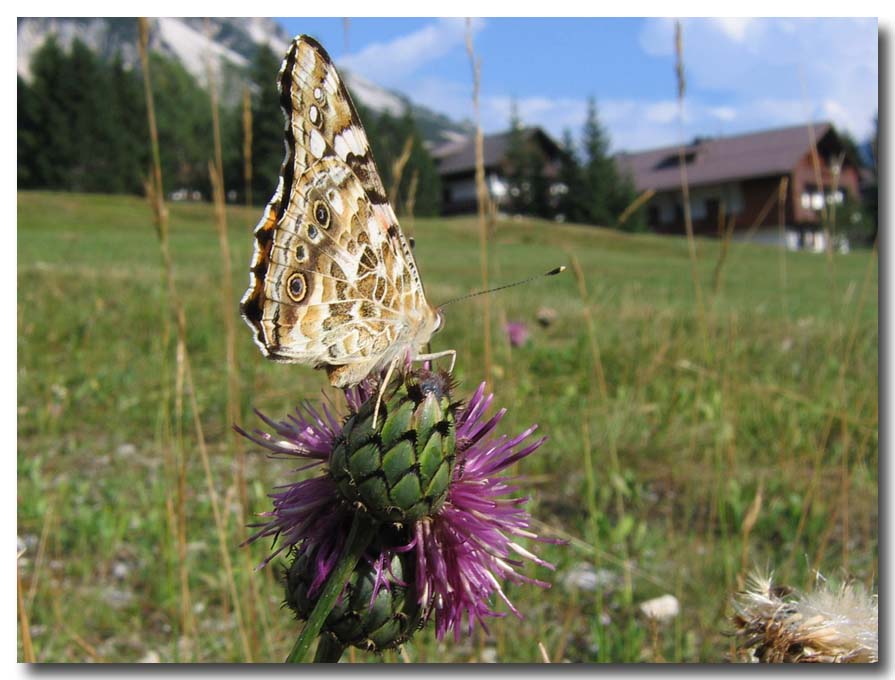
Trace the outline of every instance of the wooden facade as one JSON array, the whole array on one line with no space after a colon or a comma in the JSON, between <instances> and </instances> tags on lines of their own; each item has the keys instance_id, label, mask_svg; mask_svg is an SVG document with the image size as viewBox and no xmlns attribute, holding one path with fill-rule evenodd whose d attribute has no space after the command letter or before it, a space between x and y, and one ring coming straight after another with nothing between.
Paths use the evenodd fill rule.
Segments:
<instances>
[{"instance_id":1,"label":"wooden facade","mask_svg":"<svg viewBox=\"0 0 895 680\"><path fill-rule=\"evenodd\" d=\"M792 233L801 241L806 233L820 230L823 206L840 204L848 197L856 199L860 196L859 168L830 123L813 126L805 125L723 138L696 140L684 149L693 228L695 233L706 235L719 234L721 225L736 232ZM647 220L650 227L660 233L680 234L685 232L679 147L667 148L615 156L620 170L631 175L639 191L654 190L654 194L647 206ZM785 186L784 203L778 201L781 186Z\"/></svg>"},{"instance_id":2,"label":"wooden facade","mask_svg":"<svg viewBox=\"0 0 895 680\"><path fill-rule=\"evenodd\" d=\"M475 178L475 147L474 138L469 138L434 149L433 153L442 183L442 213L446 215L466 213L474 213L477 209ZM490 196L500 210L508 204L509 185L507 179L511 171L508 161L511 141L511 132L483 136L483 143L485 179ZM550 182L556 181L559 173L561 149L557 143L539 127L529 127L521 130L524 142L542 158L544 176Z\"/></svg>"}]
</instances>

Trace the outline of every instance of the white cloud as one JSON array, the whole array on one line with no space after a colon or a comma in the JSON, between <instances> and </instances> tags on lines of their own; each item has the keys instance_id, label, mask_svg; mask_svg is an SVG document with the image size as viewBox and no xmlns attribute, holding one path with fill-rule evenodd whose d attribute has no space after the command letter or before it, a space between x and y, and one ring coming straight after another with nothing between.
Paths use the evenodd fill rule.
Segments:
<instances>
[{"instance_id":1,"label":"white cloud","mask_svg":"<svg viewBox=\"0 0 895 680\"><path fill-rule=\"evenodd\" d=\"M393 86L401 84L403 80L426 64L442 57L458 47L465 49L466 25L465 19L449 18L435 20L417 30L389 41L369 44L357 53L347 55L339 60L339 65L364 76L383 86ZM481 29L485 23L481 20L477 19L472 21L473 34Z\"/></svg>"},{"instance_id":2,"label":"white cloud","mask_svg":"<svg viewBox=\"0 0 895 680\"><path fill-rule=\"evenodd\" d=\"M662 124L666 124L679 118L681 111L680 107L677 101L666 100L647 104L643 113L644 116L648 122ZM683 113L685 121L687 118L687 112L686 106Z\"/></svg>"},{"instance_id":3,"label":"white cloud","mask_svg":"<svg viewBox=\"0 0 895 680\"><path fill-rule=\"evenodd\" d=\"M683 24L684 53L688 84L681 121L677 100L659 97L597 96L598 114L610 134L612 150L634 150L676 144L696 136L732 134L804 122L830 120L860 140L870 133L878 102L878 47L876 20L790 19L684 19ZM346 66L379 84L403 91L413 100L458 120L473 120L472 85L467 70L451 79L427 74L424 65L466 49L464 20L434 20L416 31L387 43L375 43L342 61ZM586 92L552 98L533 93L515 98L523 123L541 126L558 139L567 128L579 139L587 110ZM668 68L670 84L672 77L674 20L647 19L639 35L640 48L661 62L657 68ZM490 90L486 84L481 95L481 122L486 134L508 129L512 99L507 92Z\"/></svg>"},{"instance_id":4,"label":"white cloud","mask_svg":"<svg viewBox=\"0 0 895 680\"><path fill-rule=\"evenodd\" d=\"M714 107L710 107L708 111L710 115L722 121L732 121L736 119L737 113L734 108L727 106L718 106Z\"/></svg>"},{"instance_id":5,"label":"white cloud","mask_svg":"<svg viewBox=\"0 0 895 680\"><path fill-rule=\"evenodd\" d=\"M878 109L878 35L876 19L683 19L683 54L688 84L688 97L711 91L715 99L721 92L728 101L721 106L754 110L756 101L767 100L772 106L757 121L760 128L805 120L812 113L845 128L860 139L871 133L873 115ZM648 19L639 36L640 45L648 55L673 58L674 21L667 19ZM793 120L793 108L801 100L801 114Z\"/></svg>"},{"instance_id":6,"label":"white cloud","mask_svg":"<svg viewBox=\"0 0 895 680\"><path fill-rule=\"evenodd\" d=\"M754 25L755 20L751 18L722 17L713 19L717 23L719 27L728 37L736 42L743 42L745 38L750 25Z\"/></svg>"}]
</instances>

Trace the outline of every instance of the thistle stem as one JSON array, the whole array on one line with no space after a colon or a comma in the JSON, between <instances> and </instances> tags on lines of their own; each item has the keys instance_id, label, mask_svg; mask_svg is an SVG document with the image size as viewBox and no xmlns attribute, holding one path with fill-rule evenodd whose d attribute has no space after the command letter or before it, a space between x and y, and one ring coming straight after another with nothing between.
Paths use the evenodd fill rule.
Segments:
<instances>
[{"instance_id":1,"label":"thistle stem","mask_svg":"<svg viewBox=\"0 0 895 680\"><path fill-rule=\"evenodd\" d=\"M336 638L333 634L325 633L319 637L314 663L338 663L345 648Z\"/></svg>"},{"instance_id":2,"label":"thistle stem","mask_svg":"<svg viewBox=\"0 0 895 680\"><path fill-rule=\"evenodd\" d=\"M327 617L332 610L358 561L369 544L374 534L368 520L360 513L355 513L351 529L347 539L345 551L333 570L323 588L319 598L301 633L287 658L285 663L302 663L314 638L318 636ZM324 644L325 637L320 644Z\"/></svg>"}]
</instances>

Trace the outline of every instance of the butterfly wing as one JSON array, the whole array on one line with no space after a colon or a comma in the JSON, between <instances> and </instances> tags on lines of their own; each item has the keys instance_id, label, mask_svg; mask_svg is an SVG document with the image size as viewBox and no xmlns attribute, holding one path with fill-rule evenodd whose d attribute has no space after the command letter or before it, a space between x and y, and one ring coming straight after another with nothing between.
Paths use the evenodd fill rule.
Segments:
<instances>
[{"instance_id":1,"label":"butterfly wing","mask_svg":"<svg viewBox=\"0 0 895 680\"><path fill-rule=\"evenodd\" d=\"M242 316L253 330L256 343L271 359L328 368L333 385L343 386L356 383L403 351L413 351L426 342L436 327L436 313L427 302L412 252L388 203L360 120L347 92L326 52L312 39L302 35L294 40L278 76L281 104L286 115L286 154L278 187L255 230L255 249L250 272L250 284L241 303Z\"/></svg>"}]
</instances>

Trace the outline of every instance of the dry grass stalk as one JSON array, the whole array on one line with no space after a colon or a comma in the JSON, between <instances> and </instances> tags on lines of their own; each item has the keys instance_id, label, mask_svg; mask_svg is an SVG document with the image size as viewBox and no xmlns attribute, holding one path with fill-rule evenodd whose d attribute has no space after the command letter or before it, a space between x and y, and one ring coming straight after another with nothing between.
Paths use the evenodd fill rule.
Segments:
<instances>
[{"instance_id":1,"label":"dry grass stalk","mask_svg":"<svg viewBox=\"0 0 895 680\"><path fill-rule=\"evenodd\" d=\"M742 574L746 572L749 549L749 538L760 514L763 503L764 482L762 478L759 482L756 494L744 517L741 528L742 540L741 566ZM743 588L742 575L738 579L739 587Z\"/></svg>"},{"instance_id":2,"label":"dry grass stalk","mask_svg":"<svg viewBox=\"0 0 895 680\"><path fill-rule=\"evenodd\" d=\"M216 229L218 234L221 259L221 303L225 329L225 351L227 371L227 422L234 423L241 421L238 365L236 355L235 309L233 289L232 263L227 222L220 125L217 89L210 53L207 57L207 71L211 105L214 151L214 162L209 164L209 173L211 181ZM240 495L239 520L240 525L244 524L245 508L249 505L245 476L246 461L242 438L228 437L229 447L235 451L237 461L235 482Z\"/></svg>"},{"instance_id":3,"label":"dry grass stalk","mask_svg":"<svg viewBox=\"0 0 895 680\"><path fill-rule=\"evenodd\" d=\"M476 124L475 143L476 168L475 173L480 242L482 290L488 290L488 226L486 216L488 212L489 197L485 180L484 165L483 134L480 122L479 92L480 88L480 61L476 57L473 44L471 20L466 18L466 47L472 68L473 82L472 98ZM483 311L484 359L484 379L490 383L492 365L491 342L490 301L488 294L480 297Z\"/></svg>"},{"instance_id":4,"label":"dry grass stalk","mask_svg":"<svg viewBox=\"0 0 895 680\"><path fill-rule=\"evenodd\" d=\"M55 499L51 500L43 517L41 534L39 539L37 551L33 566L31 582L28 593L27 604L30 609L35 599L49 539L50 531L54 523L54 517Z\"/></svg>"},{"instance_id":5,"label":"dry grass stalk","mask_svg":"<svg viewBox=\"0 0 895 680\"><path fill-rule=\"evenodd\" d=\"M689 190L686 167L686 156L683 139L684 103L684 97L686 86L683 56L683 46L682 29L680 21L675 21L675 41L676 69L678 92L678 102L682 141L678 150L684 218L691 269L691 275L693 283L705 356L708 356L709 349L707 323L697 268L697 255L692 220Z\"/></svg>"},{"instance_id":6,"label":"dry grass stalk","mask_svg":"<svg viewBox=\"0 0 895 680\"><path fill-rule=\"evenodd\" d=\"M21 556L21 552L16 558L17 596L18 613L22 644L23 661L26 663L34 663L36 659L34 652L30 630L30 625L24 600L21 578L18 561Z\"/></svg>"},{"instance_id":7,"label":"dry grass stalk","mask_svg":"<svg viewBox=\"0 0 895 680\"><path fill-rule=\"evenodd\" d=\"M393 207L397 204L397 199L404 170L412 152L414 139L412 134L406 138L401 154L395 160L392 166L392 185L389 194L389 201Z\"/></svg>"},{"instance_id":8,"label":"dry grass stalk","mask_svg":"<svg viewBox=\"0 0 895 680\"><path fill-rule=\"evenodd\" d=\"M538 643L538 647L543 663L547 663L547 664L551 663L549 656L543 642L539 641Z\"/></svg>"},{"instance_id":9,"label":"dry grass stalk","mask_svg":"<svg viewBox=\"0 0 895 680\"><path fill-rule=\"evenodd\" d=\"M245 200L246 206L251 206L253 201L252 188L252 146L253 142L252 131L253 120L252 115L250 91L248 85L245 85L243 91L243 105L242 114L243 136L243 153L244 163L243 168L245 192Z\"/></svg>"},{"instance_id":10,"label":"dry grass stalk","mask_svg":"<svg viewBox=\"0 0 895 680\"><path fill-rule=\"evenodd\" d=\"M815 454L811 462L812 475L804 498L802 511L795 533L794 544L798 545L806 525L820 481L821 474L825 467L822 463L822 458L827 449L834 426L837 422L842 426L852 422L860 425L861 421L849 414L845 388L845 378L850 368L851 361L860 326L861 311L865 306L867 297L871 289L872 273L877 260L877 245L875 244L869 256L858 300L854 308L854 314L837 375L837 387L840 398L840 408L827 410L828 416L821 436L815 448ZM793 551L783 567L784 577L789 574L797 553ZM876 396L874 392L869 392L866 398L870 399ZM873 431L878 431L878 423L874 423Z\"/></svg>"},{"instance_id":11,"label":"dry grass stalk","mask_svg":"<svg viewBox=\"0 0 895 680\"><path fill-rule=\"evenodd\" d=\"M655 195L655 190L651 189L648 189L644 191L628 205L618 218L617 222L617 226L621 227L630 217L635 212Z\"/></svg>"},{"instance_id":12,"label":"dry grass stalk","mask_svg":"<svg viewBox=\"0 0 895 680\"><path fill-rule=\"evenodd\" d=\"M208 453L189 356L186 346L186 314L175 283L168 239L167 211L164 204L162 179L148 51L148 39L149 27L146 18L140 17L139 22L139 53L144 72L144 82L153 161L153 180L146 185L155 220L162 255L170 302L177 322L178 344L184 349L178 353L189 398L197 443L206 478L209 497L214 517L226 580L228 585L243 649L245 660L251 661L252 657L235 584L229 552L229 544L217 492L211 472ZM188 626L185 631L192 630L192 616L191 612L184 615L184 621ZM183 518L185 511L181 506L180 513ZM184 606L190 607L188 601ZM183 594L188 597L188 591Z\"/></svg>"},{"instance_id":13,"label":"dry grass stalk","mask_svg":"<svg viewBox=\"0 0 895 680\"><path fill-rule=\"evenodd\" d=\"M599 344L596 333L588 291L583 270L575 254L569 253L570 262L577 285L582 304L582 311L585 321L593 363L596 382L599 387L600 397L605 410L609 412L610 399ZM606 429L609 448L611 471L617 478L621 478L621 470L618 456L615 426L610 422ZM633 597L633 581L630 566L629 554L627 544L623 542L625 589L625 593L629 600ZM614 498L618 517L625 517L624 500L620 490L614 486ZM589 440L589 429L586 429L586 440Z\"/></svg>"},{"instance_id":14,"label":"dry grass stalk","mask_svg":"<svg viewBox=\"0 0 895 680\"><path fill-rule=\"evenodd\" d=\"M721 284L723 268L729 251L730 244L735 227L736 219L735 215L730 215L725 227L723 209L723 204L719 211L719 234L720 244L718 257L713 274L713 295L717 296Z\"/></svg>"},{"instance_id":15,"label":"dry grass stalk","mask_svg":"<svg viewBox=\"0 0 895 680\"><path fill-rule=\"evenodd\" d=\"M406 219L404 227L405 234L409 237L413 237L414 227L414 217L415 203L419 179L419 170L415 168L411 177L408 189L408 194L405 203L403 212Z\"/></svg>"},{"instance_id":16,"label":"dry grass stalk","mask_svg":"<svg viewBox=\"0 0 895 680\"><path fill-rule=\"evenodd\" d=\"M148 50L149 26L147 18L140 18L138 22L139 36L139 53L144 74L144 87L152 160L151 173L145 182L146 195L153 212L154 223L160 247L169 296L169 303L174 311L177 331L176 356L174 442L182 442L183 385L185 346L185 317L174 285L173 268L169 247L168 236L169 226L167 209L164 203L160 156L154 102L151 86ZM195 631L187 569L186 532L186 504L185 461L182 448L169 441L168 445L163 447L165 458L166 469L171 476L172 482L166 494L176 489L176 500L169 494L166 499L166 508L177 543L179 578L181 589L181 634L189 641Z\"/></svg>"},{"instance_id":17,"label":"dry grass stalk","mask_svg":"<svg viewBox=\"0 0 895 680\"><path fill-rule=\"evenodd\" d=\"M878 663L878 602L876 595L869 595L860 583L846 583L836 587L824 582L814 592L802 595L774 585L771 578L753 574L745 591L738 593L734 601L733 623L736 629L738 655L744 660L770 663Z\"/></svg>"},{"instance_id":18,"label":"dry grass stalk","mask_svg":"<svg viewBox=\"0 0 895 680\"><path fill-rule=\"evenodd\" d=\"M779 249L781 281L781 299L783 307L784 317L788 317L788 310L786 301L787 293L786 245L785 244L786 232L785 228L786 214L786 197L788 189L788 177L784 175L781 179L778 189L778 196L777 200L778 214L777 220L781 245Z\"/></svg>"},{"instance_id":19,"label":"dry grass stalk","mask_svg":"<svg viewBox=\"0 0 895 680\"><path fill-rule=\"evenodd\" d=\"M51 586L52 592L51 605L57 628L60 630L88 655L93 663L104 663L105 661L95 647L85 640L75 631L71 628L62 613L61 603L63 600L63 595L59 583L55 583Z\"/></svg>"},{"instance_id":20,"label":"dry grass stalk","mask_svg":"<svg viewBox=\"0 0 895 680\"><path fill-rule=\"evenodd\" d=\"M752 238L757 230L765 220L776 203L781 211L785 211L785 198L789 180L788 176L782 176L776 190L770 194L756 217L744 233L743 240L748 242ZM731 263L736 262L736 253L729 258Z\"/></svg>"}]
</instances>

